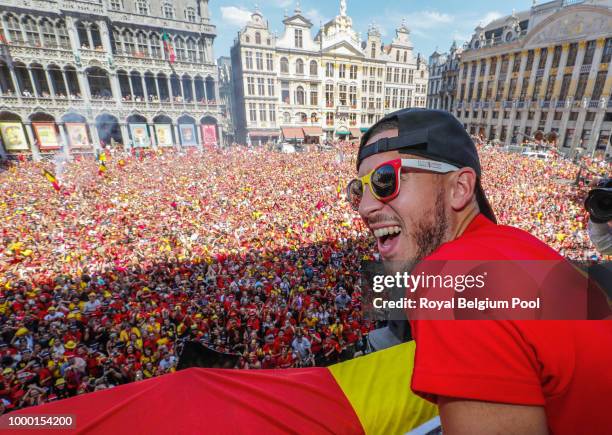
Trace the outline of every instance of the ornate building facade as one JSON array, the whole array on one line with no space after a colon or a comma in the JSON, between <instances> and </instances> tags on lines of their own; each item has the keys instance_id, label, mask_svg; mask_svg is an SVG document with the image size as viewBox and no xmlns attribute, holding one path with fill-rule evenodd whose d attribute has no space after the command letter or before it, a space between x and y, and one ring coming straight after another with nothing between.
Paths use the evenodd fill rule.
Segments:
<instances>
[{"instance_id":1,"label":"ornate building facade","mask_svg":"<svg viewBox=\"0 0 612 435\"><path fill-rule=\"evenodd\" d=\"M453 42L448 53L438 53L437 50L430 56L428 65L429 73L429 77L427 101L427 107L431 109L435 109L451 111L455 103L457 87L457 78L459 70L460 62L461 49L457 48L456 42Z\"/></svg>"},{"instance_id":2,"label":"ornate building facade","mask_svg":"<svg viewBox=\"0 0 612 435\"><path fill-rule=\"evenodd\" d=\"M208 0L124 0L64 1L46 0L17 2L8 0L0 0L0 129L3 145L0 149L3 154L32 153L34 157L53 152L65 145L73 152L91 152L103 145L132 147L193 146L222 141L227 121L218 97L218 72L213 53L213 42L216 30L209 20Z\"/></svg>"},{"instance_id":3,"label":"ornate building facade","mask_svg":"<svg viewBox=\"0 0 612 435\"><path fill-rule=\"evenodd\" d=\"M455 113L471 133L510 144L544 137L558 144L559 150L567 154L579 152L605 152L610 156L610 137L612 129L612 101L610 97L612 86L612 0L556 0L533 6L530 10L513 14L491 22L485 27L478 27L461 56L458 96Z\"/></svg>"},{"instance_id":4,"label":"ornate building facade","mask_svg":"<svg viewBox=\"0 0 612 435\"><path fill-rule=\"evenodd\" d=\"M283 139L309 143L340 137L357 137L386 113L404 107L425 107L427 80L427 68L419 56L414 56L407 27L403 25L397 29L395 38L389 46L383 46L380 33L374 25L369 28L365 41L353 28L351 19L347 14L346 0L341 0L339 14L314 33L313 23L304 16L298 5L293 15L284 17L284 32L279 36L273 34L262 14L257 10L252 14L250 22L239 32L231 51L235 96L235 124L237 140L254 143L261 143Z\"/></svg>"}]
</instances>

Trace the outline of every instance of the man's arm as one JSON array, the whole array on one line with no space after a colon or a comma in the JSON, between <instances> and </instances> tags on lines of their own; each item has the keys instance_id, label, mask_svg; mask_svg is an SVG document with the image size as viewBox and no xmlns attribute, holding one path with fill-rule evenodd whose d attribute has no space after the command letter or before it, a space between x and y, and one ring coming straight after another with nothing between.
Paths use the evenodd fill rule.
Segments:
<instances>
[{"instance_id":1,"label":"man's arm","mask_svg":"<svg viewBox=\"0 0 612 435\"><path fill-rule=\"evenodd\" d=\"M438 402L440 417L444 433L451 435L480 435L499 434L510 435L517 434L544 435L548 434L546 415L543 407L507 404L450 398L446 397L439 397Z\"/></svg>"}]
</instances>

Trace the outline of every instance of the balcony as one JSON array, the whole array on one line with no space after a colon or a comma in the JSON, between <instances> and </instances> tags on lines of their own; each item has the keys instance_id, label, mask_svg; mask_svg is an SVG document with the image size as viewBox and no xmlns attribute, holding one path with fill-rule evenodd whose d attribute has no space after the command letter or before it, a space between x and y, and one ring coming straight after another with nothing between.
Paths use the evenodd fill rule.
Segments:
<instances>
[{"instance_id":1,"label":"balcony","mask_svg":"<svg viewBox=\"0 0 612 435\"><path fill-rule=\"evenodd\" d=\"M550 101L544 101L544 100L540 102L540 107L543 108L549 108L550 106Z\"/></svg>"},{"instance_id":2,"label":"balcony","mask_svg":"<svg viewBox=\"0 0 612 435\"><path fill-rule=\"evenodd\" d=\"M505 109L511 109L513 104L513 102L508 100L502 102L502 107Z\"/></svg>"},{"instance_id":3,"label":"balcony","mask_svg":"<svg viewBox=\"0 0 612 435\"><path fill-rule=\"evenodd\" d=\"M516 103L516 107L519 109L523 109L525 106L525 102L521 101L519 101Z\"/></svg>"},{"instance_id":4,"label":"balcony","mask_svg":"<svg viewBox=\"0 0 612 435\"><path fill-rule=\"evenodd\" d=\"M591 69L592 64L587 64L589 65L582 65L580 71L580 73L589 73Z\"/></svg>"},{"instance_id":5,"label":"balcony","mask_svg":"<svg viewBox=\"0 0 612 435\"><path fill-rule=\"evenodd\" d=\"M600 106L600 102L599 100L595 100L591 99L588 104L588 108L598 108ZM602 107L603 109L603 105L602 103Z\"/></svg>"}]
</instances>

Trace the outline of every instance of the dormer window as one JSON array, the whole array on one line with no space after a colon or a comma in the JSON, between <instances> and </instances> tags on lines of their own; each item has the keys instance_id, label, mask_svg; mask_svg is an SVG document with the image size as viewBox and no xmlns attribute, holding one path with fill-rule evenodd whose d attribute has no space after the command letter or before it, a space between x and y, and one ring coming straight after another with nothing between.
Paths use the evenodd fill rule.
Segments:
<instances>
[{"instance_id":1,"label":"dormer window","mask_svg":"<svg viewBox=\"0 0 612 435\"><path fill-rule=\"evenodd\" d=\"M298 48L302 48L303 46L303 38L302 29L295 29L294 32L294 37L295 47Z\"/></svg>"}]
</instances>

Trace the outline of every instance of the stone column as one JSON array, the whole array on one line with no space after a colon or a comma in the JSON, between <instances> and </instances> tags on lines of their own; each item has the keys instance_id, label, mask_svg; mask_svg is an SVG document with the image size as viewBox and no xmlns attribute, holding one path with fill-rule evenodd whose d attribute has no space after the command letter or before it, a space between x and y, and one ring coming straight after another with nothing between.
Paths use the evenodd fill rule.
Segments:
<instances>
[{"instance_id":1,"label":"stone column","mask_svg":"<svg viewBox=\"0 0 612 435\"><path fill-rule=\"evenodd\" d=\"M38 90L34 78L31 68L28 67L27 69L30 80L34 94L34 95L37 99L39 96Z\"/></svg>"},{"instance_id":2,"label":"stone column","mask_svg":"<svg viewBox=\"0 0 612 435\"><path fill-rule=\"evenodd\" d=\"M65 127L65 123L61 122L58 122L57 124L61 139L62 149L62 150L67 157L69 154L70 145L66 132Z\"/></svg>"},{"instance_id":3,"label":"stone column","mask_svg":"<svg viewBox=\"0 0 612 435\"><path fill-rule=\"evenodd\" d=\"M192 102L196 104L197 107L197 101L195 89L195 79L192 79L191 82L192 100Z\"/></svg>"},{"instance_id":4,"label":"stone column","mask_svg":"<svg viewBox=\"0 0 612 435\"><path fill-rule=\"evenodd\" d=\"M175 144L177 149L179 150L182 148L181 143L181 139L179 135L178 126L177 124L172 124L175 138Z\"/></svg>"},{"instance_id":5,"label":"stone column","mask_svg":"<svg viewBox=\"0 0 612 435\"><path fill-rule=\"evenodd\" d=\"M98 133L97 126L95 122L89 122L88 120L87 124L91 137L93 148L95 152L99 152L101 148L100 143L100 139Z\"/></svg>"},{"instance_id":6,"label":"stone column","mask_svg":"<svg viewBox=\"0 0 612 435\"><path fill-rule=\"evenodd\" d=\"M110 38L109 30L105 20L97 20L96 23L99 29L103 50L110 55L112 55L112 48Z\"/></svg>"},{"instance_id":7,"label":"stone column","mask_svg":"<svg viewBox=\"0 0 612 435\"><path fill-rule=\"evenodd\" d=\"M131 97L131 101L134 101L134 95L132 81L132 74L130 73L128 73L128 81L130 92Z\"/></svg>"},{"instance_id":8,"label":"stone column","mask_svg":"<svg viewBox=\"0 0 612 435\"><path fill-rule=\"evenodd\" d=\"M67 77L66 76L66 72L63 70L61 70L64 86L65 93L66 97L69 97L70 93L70 89L68 85Z\"/></svg>"},{"instance_id":9,"label":"stone column","mask_svg":"<svg viewBox=\"0 0 612 435\"><path fill-rule=\"evenodd\" d=\"M89 86L89 82L85 72L77 70L77 79L79 83L80 93L81 91L81 96L85 101L86 102L90 102L91 98L92 98L91 95Z\"/></svg>"},{"instance_id":10,"label":"stone column","mask_svg":"<svg viewBox=\"0 0 612 435\"><path fill-rule=\"evenodd\" d=\"M149 107L149 105L148 94L146 85L145 78L144 74L141 74L141 83L143 91L143 97L145 101L147 107Z\"/></svg>"},{"instance_id":11,"label":"stone column","mask_svg":"<svg viewBox=\"0 0 612 435\"><path fill-rule=\"evenodd\" d=\"M56 96L56 95L54 86L51 79L49 72L47 69L44 69L45 75L47 82L48 87L50 94L51 95L54 100Z\"/></svg>"},{"instance_id":12,"label":"stone column","mask_svg":"<svg viewBox=\"0 0 612 435\"><path fill-rule=\"evenodd\" d=\"M129 150L131 149L129 132L126 124L121 122L120 127L122 137L122 141L124 148L124 150Z\"/></svg>"},{"instance_id":13,"label":"stone column","mask_svg":"<svg viewBox=\"0 0 612 435\"><path fill-rule=\"evenodd\" d=\"M158 100L161 100L161 95L160 95L158 79L157 77L154 77L154 82L157 95Z\"/></svg>"},{"instance_id":14,"label":"stone column","mask_svg":"<svg viewBox=\"0 0 612 435\"><path fill-rule=\"evenodd\" d=\"M86 23L85 25L86 29L88 44L90 49L94 49L95 48L93 42L92 34L91 29L91 25L90 23Z\"/></svg>"},{"instance_id":15,"label":"stone column","mask_svg":"<svg viewBox=\"0 0 612 435\"><path fill-rule=\"evenodd\" d=\"M11 62L8 68L9 68L9 72L11 76L11 80L13 81L13 85L15 93L19 101L21 102L22 94L21 95L22 90L16 74L15 72L13 63Z\"/></svg>"},{"instance_id":16,"label":"stone column","mask_svg":"<svg viewBox=\"0 0 612 435\"><path fill-rule=\"evenodd\" d=\"M31 147L32 155L33 160L37 162L41 160L41 156L37 145L36 144L36 139L30 122L25 122L24 124L27 136Z\"/></svg>"},{"instance_id":17,"label":"stone column","mask_svg":"<svg viewBox=\"0 0 612 435\"><path fill-rule=\"evenodd\" d=\"M201 133L201 123L200 125L199 123L195 125L196 135L196 139L198 148L201 150L203 149L203 139Z\"/></svg>"},{"instance_id":18,"label":"stone column","mask_svg":"<svg viewBox=\"0 0 612 435\"><path fill-rule=\"evenodd\" d=\"M151 146L153 149L157 149L158 147L156 138L155 133L155 129L153 124L148 124L148 128L149 132Z\"/></svg>"}]
</instances>

